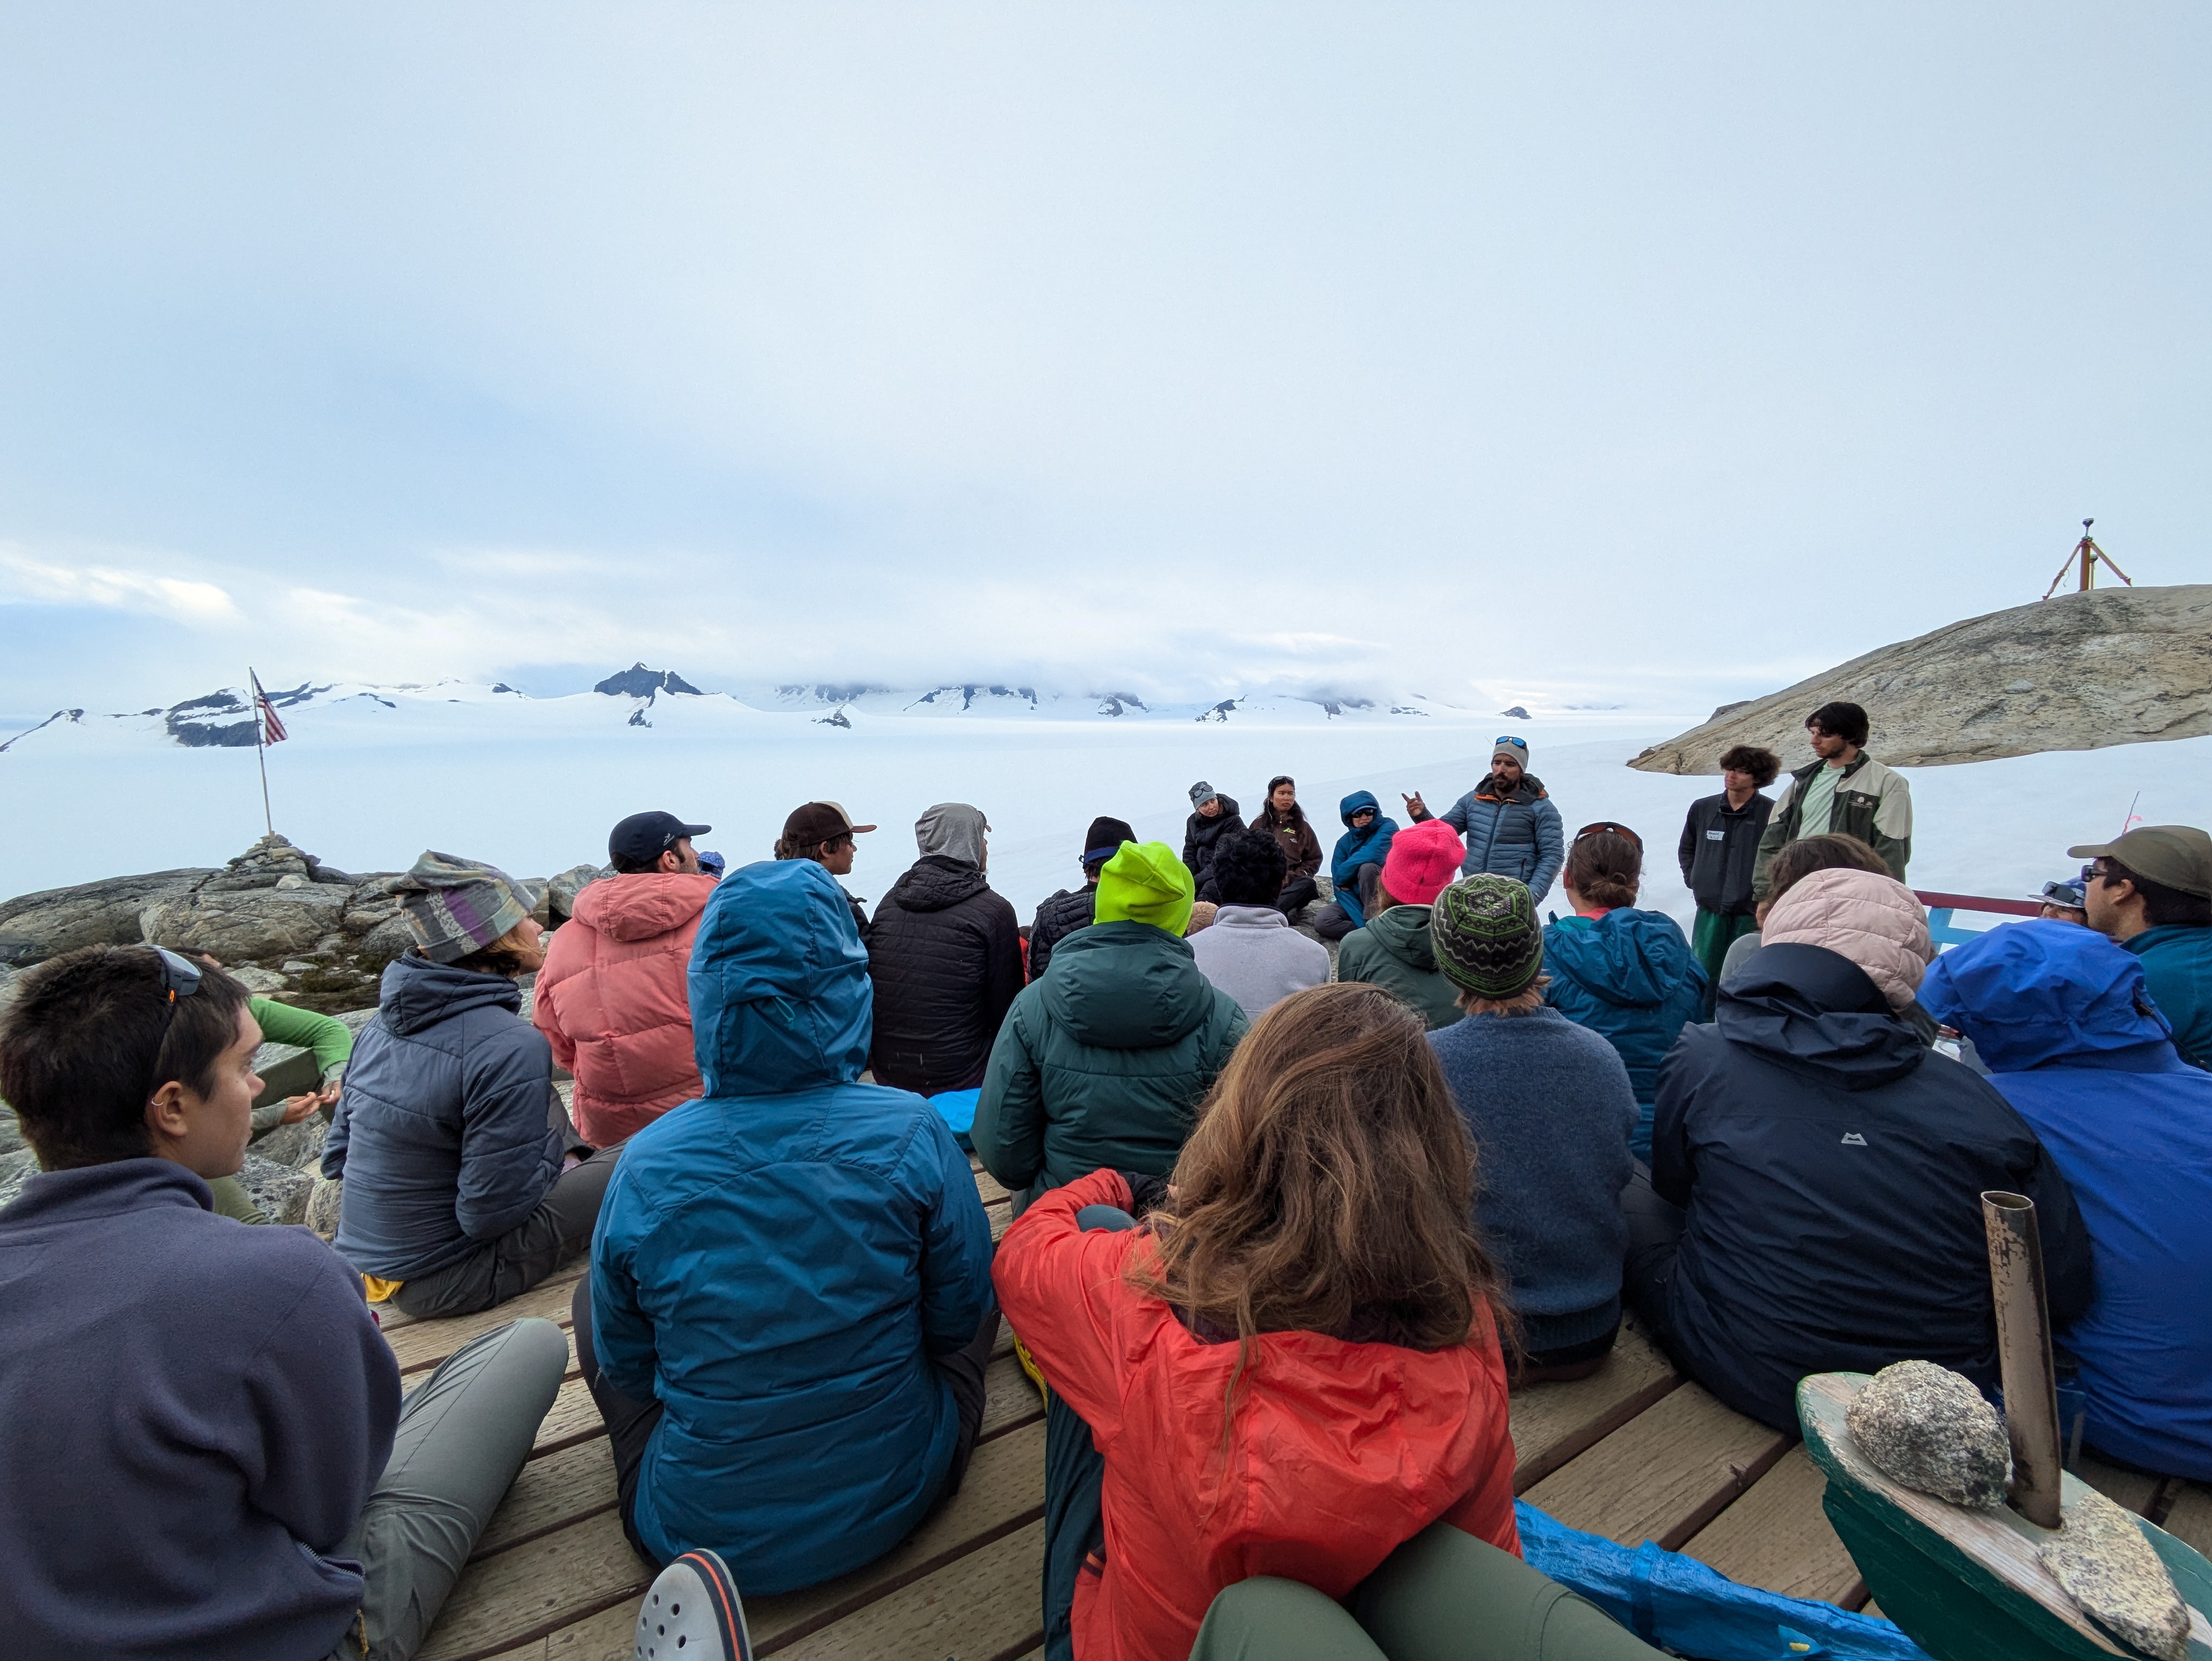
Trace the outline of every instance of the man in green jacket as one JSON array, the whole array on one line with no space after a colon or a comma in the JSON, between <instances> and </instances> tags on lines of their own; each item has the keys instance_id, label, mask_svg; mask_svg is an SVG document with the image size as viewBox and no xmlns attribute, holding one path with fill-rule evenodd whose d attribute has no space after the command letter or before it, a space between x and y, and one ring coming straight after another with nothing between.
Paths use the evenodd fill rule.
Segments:
<instances>
[{"instance_id":1,"label":"man in green jacket","mask_svg":"<svg viewBox=\"0 0 2212 1661\"><path fill-rule=\"evenodd\" d=\"M1202 975L1182 934L1193 904L1194 879L1173 849L1158 843L1125 843L1099 873L1092 926L1068 936L1055 948L1045 976L1021 991L996 1036L970 1131L976 1153L989 1172L1017 1193L1060 1186L1100 1167L1163 1177L1172 1169L1203 1098L1249 1025L1239 1005Z\"/></svg>"},{"instance_id":2,"label":"man in green jacket","mask_svg":"<svg viewBox=\"0 0 2212 1661\"><path fill-rule=\"evenodd\" d=\"M1906 778L1865 753L1870 722L1863 708L1851 702L1830 702L1812 713L1805 724L1817 760L1793 771L1776 801L1757 849L1753 885L1754 900L1768 898L1768 867L1779 849L1802 837L1826 833L1847 834L1875 849L1899 882L1905 882L1911 843L1912 804Z\"/></svg>"}]
</instances>

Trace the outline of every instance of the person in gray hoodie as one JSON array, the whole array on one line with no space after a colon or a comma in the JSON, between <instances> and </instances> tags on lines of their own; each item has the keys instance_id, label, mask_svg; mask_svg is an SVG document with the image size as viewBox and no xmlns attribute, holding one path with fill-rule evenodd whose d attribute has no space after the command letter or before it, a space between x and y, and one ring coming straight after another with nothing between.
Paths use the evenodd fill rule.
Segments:
<instances>
[{"instance_id":1,"label":"person in gray hoodie","mask_svg":"<svg viewBox=\"0 0 2212 1661\"><path fill-rule=\"evenodd\" d=\"M1265 831L1246 830L1222 840L1211 867L1212 880L1221 898L1212 924L1187 941L1200 970L1215 987L1230 995L1253 1020L1285 996L1328 981L1330 966L1327 947L1291 928L1275 903L1288 870L1287 855L1279 838Z\"/></svg>"},{"instance_id":2,"label":"person in gray hoodie","mask_svg":"<svg viewBox=\"0 0 2212 1661\"><path fill-rule=\"evenodd\" d=\"M1339 949L1335 974L1340 981L1381 984L1422 1015L1431 1031L1461 1019L1456 990L1438 970L1430 938L1431 904L1454 878L1465 851L1456 833L1441 819L1431 818L1395 834L1386 860L1374 910L1364 926L1345 937Z\"/></svg>"}]
</instances>

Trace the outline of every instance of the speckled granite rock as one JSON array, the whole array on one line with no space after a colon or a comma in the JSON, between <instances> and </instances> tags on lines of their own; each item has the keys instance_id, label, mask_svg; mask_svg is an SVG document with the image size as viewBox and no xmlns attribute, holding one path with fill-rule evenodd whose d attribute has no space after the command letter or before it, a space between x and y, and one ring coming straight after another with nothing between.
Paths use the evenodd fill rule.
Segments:
<instances>
[{"instance_id":1,"label":"speckled granite rock","mask_svg":"<svg viewBox=\"0 0 2212 1661\"><path fill-rule=\"evenodd\" d=\"M1997 1414L1966 1378L1934 1363L1911 1360L1883 1368L1863 1387L1846 1414L1846 1423L1860 1449L1880 1471L1904 1486L1971 1508L1989 1510L2004 1502L2010 1449Z\"/></svg>"},{"instance_id":2,"label":"speckled granite rock","mask_svg":"<svg viewBox=\"0 0 2212 1661\"><path fill-rule=\"evenodd\" d=\"M2184 1661L2188 1651L2189 1616L2166 1568L2127 1512L2100 1493L2085 1489L2064 1509L2063 1528L2039 1547L2039 1558L2079 1609L2121 1640L2164 1661Z\"/></svg>"},{"instance_id":3,"label":"speckled granite rock","mask_svg":"<svg viewBox=\"0 0 2212 1661\"><path fill-rule=\"evenodd\" d=\"M297 1224L305 1220L308 1197L316 1180L310 1173L279 1165L249 1152L238 1177L256 1206L275 1224Z\"/></svg>"},{"instance_id":4,"label":"speckled granite rock","mask_svg":"<svg viewBox=\"0 0 2212 1661\"><path fill-rule=\"evenodd\" d=\"M35 1155L26 1147L16 1151L0 1154L0 1206L4 1206L16 1198L24 1183L40 1170Z\"/></svg>"},{"instance_id":5,"label":"speckled granite rock","mask_svg":"<svg viewBox=\"0 0 2212 1661\"><path fill-rule=\"evenodd\" d=\"M343 1194L342 1180L318 1177L314 1178L307 1200L303 1220L309 1228L326 1241L333 1238L338 1226Z\"/></svg>"}]
</instances>

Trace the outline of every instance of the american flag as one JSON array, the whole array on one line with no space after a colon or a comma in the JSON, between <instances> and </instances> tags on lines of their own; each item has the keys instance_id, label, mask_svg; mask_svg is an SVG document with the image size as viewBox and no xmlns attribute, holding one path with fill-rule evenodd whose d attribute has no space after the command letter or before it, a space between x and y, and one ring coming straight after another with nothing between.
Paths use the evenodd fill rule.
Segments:
<instances>
[{"instance_id":1,"label":"american flag","mask_svg":"<svg viewBox=\"0 0 2212 1661\"><path fill-rule=\"evenodd\" d=\"M268 695L258 682L257 674L250 669L249 675L259 717L264 729L265 742L271 745L283 741L289 735Z\"/></svg>"}]
</instances>

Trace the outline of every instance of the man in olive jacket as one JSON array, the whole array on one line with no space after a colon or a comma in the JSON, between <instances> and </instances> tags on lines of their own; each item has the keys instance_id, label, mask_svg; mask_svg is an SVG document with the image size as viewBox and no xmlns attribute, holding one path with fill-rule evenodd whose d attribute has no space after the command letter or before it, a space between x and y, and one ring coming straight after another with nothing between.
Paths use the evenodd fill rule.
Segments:
<instances>
[{"instance_id":1,"label":"man in olive jacket","mask_svg":"<svg viewBox=\"0 0 2212 1661\"><path fill-rule=\"evenodd\" d=\"M1099 873L1094 924L1067 937L1054 951L1048 971L1018 996L992 1050L971 1130L975 1152L994 1177L1017 1192L1060 1186L1101 1167L1160 1176L1170 1171L1194 1121L1195 1109L1249 1026L1241 1007L1200 972L1183 934L1195 890L1190 872L1166 843L1124 844Z\"/></svg>"},{"instance_id":2,"label":"man in olive jacket","mask_svg":"<svg viewBox=\"0 0 2212 1661\"><path fill-rule=\"evenodd\" d=\"M1864 752L1870 728L1868 713L1856 703L1832 702L1814 711L1805 722L1817 760L1793 770L1773 807L1758 847L1753 881L1753 901L1767 898L1769 865L1783 847L1802 837L1826 833L1848 834L1875 849L1899 883L1906 881L1914 817L1907 779Z\"/></svg>"}]
</instances>

